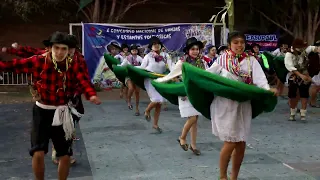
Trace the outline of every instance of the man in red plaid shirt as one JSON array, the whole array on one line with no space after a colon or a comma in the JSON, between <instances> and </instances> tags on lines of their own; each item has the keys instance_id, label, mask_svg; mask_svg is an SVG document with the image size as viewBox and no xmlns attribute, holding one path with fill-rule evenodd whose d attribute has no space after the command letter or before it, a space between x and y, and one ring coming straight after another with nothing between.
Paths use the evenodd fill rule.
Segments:
<instances>
[{"instance_id":1,"label":"man in red plaid shirt","mask_svg":"<svg viewBox=\"0 0 320 180\"><path fill-rule=\"evenodd\" d=\"M72 134L74 131L74 125L70 113L77 115L78 112L73 109L70 105L70 101L78 89L78 83L81 85L83 92L88 100L95 104L101 103L97 96L95 91L92 86L87 71L84 67L83 63L76 59L72 59L68 57L69 44L68 35L60 32L55 32L50 39L50 46L51 52L44 55L37 55L23 59L16 59L6 62L0 62L0 71L6 71L18 73L32 73L34 80L34 85L39 95L39 98L33 108L33 118L31 136L31 147L30 154L32 157L32 163L35 179L40 180L44 180L44 156L48 151L49 138L51 139L59 157L58 175L60 180L66 180L69 174L70 162L70 156L72 156Z\"/></svg>"},{"instance_id":2,"label":"man in red plaid shirt","mask_svg":"<svg viewBox=\"0 0 320 180\"><path fill-rule=\"evenodd\" d=\"M77 38L73 35L68 35L69 41L69 57L70 57L75 61L79 61L83 67L83 69L87 70L85 73L89 76L88 69L84 57L77 49L79 42L78 44ZM79 83L77 88L72 100L73 105L75 108L80 114L84 114L84 108L81 96L83 94L81 85ZM58 164L58 161L56 155L56 151L53 146L52 151L52 161L56 164ZM74 115L73 114L73 119L75 123L78 123L80 119L81 118ZM76 160L75 158L71 156L70 159L70 163L73 164L77 161ZM76 137L74 135L74 141Z\"/></svg>"}]
</instances>

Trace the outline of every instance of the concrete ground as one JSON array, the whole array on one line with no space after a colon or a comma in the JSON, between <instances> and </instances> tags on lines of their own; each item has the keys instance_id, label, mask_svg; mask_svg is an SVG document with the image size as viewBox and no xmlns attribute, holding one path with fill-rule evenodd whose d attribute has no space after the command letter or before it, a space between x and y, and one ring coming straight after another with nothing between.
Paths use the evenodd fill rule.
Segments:
<instances>
[{"instance_id":1,"label":"concrete ground","mask_svg":"<svg viewBox=\"0 0 320 180\"><path fill-rule=\"evenodd\" d=\"M207 180L218 179L218 170L219 152L222 142L211 134L211 122L203 118L199 120L198 148L202 151L202 156L195 156L189 151L184 153L176 140L180 133L185 120L180 118L177 106L169 105L169 111L162 112L159 125L164 129L163 134L152 134L152 123L144 120L143 116L138 117L134 116L134 112L129 110L123 100L108 100L97 106L85 102L86 114L82 119L77 134L80 139L75 145L75 156L79 163L72 167L69 180L177 180L181 179L200 180ZM308 123L287 121L288 110L287 101L279 97L279 104L274 112L262 115L252 121L252 135L248 143L246 154L239 180L296 180L320 179L320 142L319 138L320 132L320 109L309 108ZM27 152L30 146L29 135L32 103L19 103L21 104L0 105L1 118L0 123L0 179L21 180L33 179L31 165L31 160ZM57 179L56 166L50 161L51 157L49 153L46 159L46 179ZM148 101L142 101L141 106L141 114L147 105Z\"/></svg>"}]
</instances>

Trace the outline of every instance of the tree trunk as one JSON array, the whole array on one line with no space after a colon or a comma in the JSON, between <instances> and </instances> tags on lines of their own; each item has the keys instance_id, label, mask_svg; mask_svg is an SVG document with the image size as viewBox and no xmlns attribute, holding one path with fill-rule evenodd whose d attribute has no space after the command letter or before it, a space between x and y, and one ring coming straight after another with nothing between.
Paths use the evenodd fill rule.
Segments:
<instances>
[{"instance_id":1,"label":"tree trunk","mask_svg":"<svg viewBox=\"0 0 320 180\"><path fill-rule=\"evenodd\" d=\"M114 18L114 14L116 5L116 0L113 0L112 2L112 6L110 12L108 20L108 23L111 23L112 22Z\"/></svg>"},{"instance_id":2,"label":"tree trunk","mask_svg":"<svg viewBox=\"0 0 320 180\"><path fill-rule=\"evenodd\" d=\"M103 22L107 22L107 17L106 16L108 8L108 4L107 1L104 1L102 12L100 17L100 21Z\"/></svg>"},{"instance_id":3,"label":"tree trunk","mask_svg":"<svg viewBox=\"0 0 320 180\"><path fill-rule=\"evenodd\" d=\"M308 8L307 17L308 15L307 26L307 35L306 40L308 43L309 44L313 44L314 40L312 39L314 39L313 30L313 23L312 19L313 19L311 10L312 9ZM308 4L309 2L309 0L308 0Z\"/></svg>"},{"instance_id":4,"label":"tree trunk","mask_svg":"<svg viewBox=\"0 0 320 180\"><path fill-rule=\"evenodd\" d=\"M124 9L125 0L121 0L121 2L119 10L117 11L117 15L114 19L114 22L118 23L120 19L118 18L120 15L122 11L123 13Z\"/></svg>"},{"instance_id":5,"label":"tree trunk","mask_svg":"<svg viewBox=\"0 0 320 180\"><path fill-rule=\"evenodd\" d=\"M294 25L293 30L294 38L297 38L304 39L303 35L302 31L303 33L303 27L302 22L303 18L302 17L301 12L299 12L299 10L297 0L295 0L293 3L293 17L296 17L293 20L293 27Z\"/></svg>"},{"instance_id":6,"label":"tree trunk","mask_svg":"<svg viewBox=\"0 0 320 180\"><path fill-rule=\"evenodd\" d=\"M96 23L100 21L100 0L95 0L93 14L93 19L92 17L93 23Z\"/></svg>"}]
</instances>

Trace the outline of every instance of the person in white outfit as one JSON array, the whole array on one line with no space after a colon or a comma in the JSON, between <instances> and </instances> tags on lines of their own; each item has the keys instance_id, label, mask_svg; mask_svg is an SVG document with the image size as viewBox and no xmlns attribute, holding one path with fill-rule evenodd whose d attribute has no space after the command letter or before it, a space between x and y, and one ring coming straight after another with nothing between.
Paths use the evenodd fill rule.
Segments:
<instances>
[{"instance_id":1,"label":"person in white outfit","mask_svg":"<svg viewBox=\"0 0 320 180\"><path fill-rule=\"evenodd\" d=\"M240 169L244 156L246 145L249 135L251 126L252 114L252 109L250 101L241 102L234 101L223 97L215 96L210 108L213 134L219 137L224 143L220 153L220 180L227 180L227 171L229 162L232 154L232 169L231 180L237 180ZM228 45L230 50L226 50L207 71L219 74L224 77L238 81L241 81L247 84L251 84L270 91L277 93L277 89L271 89L259 63L254 57L244 52L245 50L246 39L244 34L239 32L233 32L229 34L228 41Z\"/></svg>"},{"instance_id":2,"label":"person in white outfit","mask_svg":"<svg viewBox=\"0 0 320 180\"><path fill-rule=\"evenodd\" d=\"M197 121L200 114L192 105L188 99L188 97L178 97L179 106L180 114L182 118L188 118L182 130L181 136L178 139L179 145L184 151L188 151L189 146L186 142L186 138L189 131L191 130L191 142L190 149L195 155L199 155L202 153L196 148L197 128ZM171 72L165 77L159 78L154 81L161 82L166 82L175 78L182 75L182 65L184 62L189 63L197 67L204 69L208 68L207 62L203 58L205 57L200 55L200 51L204 46L202 42L197 40L196 38L192 37L187 40L184 50L185 54L176 64L173 68Z\"/></svg>"},{"instance_id":3,"label":"person in white outfit","mask_svg":"<svg viewBox=\"0 0 320 180\"><path fill-rule=\"evenodd\" d=\"M99 62L94 74L93 81L94 83L98 85L101 84L106 84L106 80L113 79L115 79L116 78L114 74L110 69L106 63L104 57L104 55L102 55L99 60ZM109 44L105 46L106 53L108 53L112 56L114 57L119 52L120 48L119 44L118 43L113 41Z\"/></svg>"},{"instance_id":4,"label":"person in white outfit","mask_svg":"<svg viewBox=\"0 0 320 180\"><path fill-rule=\"evenodd\" d=\"M121 52L117 55L114 57L120 61L120 63L122 63L126 57L130 55L129 48L130 47L126 44L122 44L121 47ZM125 85L121 83L120 92L120 98L123 98L123 93L125 97L126 102L127 100L127 96L128 90Z\"/></svg>"},{"instance_id":5,"label":"person in white outfit","mask_svg":"<svg viewBox=\"0 0 320 180\"><path fill-rule=\"evenodd\" d=\"M285 55L288 51L289 50L288 46L289 45L285 43L281 43L279 48L277 48L274 52L273 50L272 55L277 56L285 56ZM280 80L281 79L277 78L277 85L276 85L279 92L280 93L278 94L284 98L286 97L281 95L283 95L283 91L285 86L284 85Z\"/></svg>"},{"instance_id":6,"label":"person in white outfit","mask_svg":"<svg viewBox=\"0 0 320 180\"><path fill-rule=\"evenodd\" d=\"M288 89L288 93L290 108L290 116L289 120L294 121L297 111L297 106L299 99L297 95L297 89L300 96L301 103L300 116L301 121L306 121L307 106L309 95L309 90L312 80L308 71L309 62L307 58L308 54L312 52L320 53L320 48L313 46L308 46L307 43L300 39L295 39L292 44L291 52L287 52L285 56L285 66L289 72L289 77L288 82L289 86Z\"/></svg>"},{"instance_id":7,"label":"person in white outfit","mask_svg":"<svg viewBox=\"0 0 320 180\"><path fill-rule=\"evenodd\" d=\"M128 76L125 79L125 84L128 88L127 99L128 108L132 111L133 107L131 103L131 99L134 92L135 94L136 106L136 110L135 115L138 116L140 115L139 108L139 102L140 92L140 88L135 85ZM138 54L138 46L134 44L135 45L131 45L130 50L131 54L124 59L120 66L130 65L135 66L140 66L143 60Z\"/></svg>"},{"instance_id":8,"label":"person in white outfit","mask_svg":"<svg viewBox=\"0 0 320 180\"><path fill-rule=\"evenodd\" d=\"M274 52L273 50L272 55L277 56L285 56L286 52L287 53L289 49L288 46L289 45L285 43L281 43L279 48L277 48Z\"/></svg>"},{"instance_id":9,"label":"person in white outfit","mask_svg":"<svg viewBox=\"0 0 320 180\"><path fill-rule=\"evenodd\" d=\"M172 62L171 58L168 53L162 52L161 53L162 44L159 38L158 38L154 36L150 39L149 49L151 49L151 52L150 52L145 56L141 65L141 68L149 71L155 73L161 74L165 73L168 68L171 72ZM155 108L153 123L153 129L158 133L162 133L162 130L158 125L162 104L165 100L156 90L152 85L150 79L145 79L144 81L144 85L151 102L150 103L146 109L144 115L147 121L151 121L150 111Z\"/></svg>"}]
</instances>

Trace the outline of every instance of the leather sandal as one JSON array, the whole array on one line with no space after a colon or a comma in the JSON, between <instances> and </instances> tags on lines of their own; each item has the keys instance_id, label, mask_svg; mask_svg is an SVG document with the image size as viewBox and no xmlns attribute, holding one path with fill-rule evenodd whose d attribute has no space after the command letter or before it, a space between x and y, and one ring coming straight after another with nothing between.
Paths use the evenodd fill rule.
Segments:
<instances>
[{"instance_id":1,"label":"leather sandal","mask_svg":"<svg viewBox=\"0 0 320 180\"><path fill-rule=\"evenodd\" d=\"M202 154L201 153L200 150L196 149L193 149L191 145L190 148L190 149L194 154L198 156Z\"/></svg>"},{"instance_id":2,"label":"leather sandal","mask_svg":"<svg viewBox=\"0 0 320 180\"><path fill-rule=\"evenodd\" d=\"M188 144L183 144L182 146L181 142L180 138L176 140L178 141L180 146L184 151L188 151Z\"/></svg>"}]
</instances>

